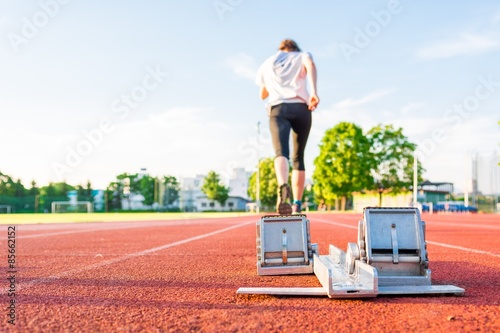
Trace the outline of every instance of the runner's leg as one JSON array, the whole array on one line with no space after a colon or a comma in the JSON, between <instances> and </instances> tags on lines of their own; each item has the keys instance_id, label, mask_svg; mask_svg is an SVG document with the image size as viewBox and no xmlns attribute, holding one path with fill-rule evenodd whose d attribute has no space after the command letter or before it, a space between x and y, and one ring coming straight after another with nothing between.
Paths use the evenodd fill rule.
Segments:
<instances>
[{"instance_id":1,"label":"runner's leg","mask_svg":"<svg viewBox=\"0 0 500 333\"><path fill-rule=\"evenodd\" d=\"M296 116L291 122L292 126L293 155L292 156L293 167L292 176L292 189L294 200L301 201L303 196L305 180L305 172L304 153L310 131L312 120L312 115L305 104L293 104L293 110Z\"/></svg>"}]
</instances>

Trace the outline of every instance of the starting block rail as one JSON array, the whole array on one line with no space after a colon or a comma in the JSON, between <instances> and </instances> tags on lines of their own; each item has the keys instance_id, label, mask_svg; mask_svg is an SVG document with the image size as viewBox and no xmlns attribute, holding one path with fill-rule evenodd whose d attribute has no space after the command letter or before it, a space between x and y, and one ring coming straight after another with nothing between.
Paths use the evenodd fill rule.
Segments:
<instances>
[{"instance_id":1,"label":"starting block rail","mask_svg":"<svg viewBox=\"0 0 500 333\"><path fill-rule=\"evenodd\" d=\"M282 216L278 215L264 216L257 222L257 274L263 275L315 274L322 286L315 288L239 288L237 294L291 295L298 296L327 296L331 298L365 298L386 295L463 294L466 290L452 285L431 285L431 272L428 268L427 246L425 240L425 222L421 221L419 210L415 208L376 208L368 207L364 209L363 218L358 224L358 238L356 243L348 243L346 252L330 244L328 255L319 255L317 244L312 244L310 239L309 222L306 215Z\"/></svg>"}]
</instances>

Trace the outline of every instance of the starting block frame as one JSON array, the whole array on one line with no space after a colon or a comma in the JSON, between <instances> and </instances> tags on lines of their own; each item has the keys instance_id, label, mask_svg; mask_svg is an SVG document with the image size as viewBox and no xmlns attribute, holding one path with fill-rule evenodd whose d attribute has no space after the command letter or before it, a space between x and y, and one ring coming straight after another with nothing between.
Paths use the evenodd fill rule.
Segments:
<instances>
[{"instance_id":1,"label":"starting block frame","mask_svg":"<svg viewBox=\"0 0 500 333\"><path fill-rule=\"evenodd\" d=\"M305 215L279 216L281 215L269 215L261 218L257 223L257 267L258 275L275 275L308 274L313 273L313 254L318 252L317 244L311 244L310 235L309 221Z\"/></svg>"},{"instance_id":2,"label":"starting block frame","mask_svg":"<svg viewBox=\"0 0 500 333\"><path fill-rule=\"evenodd\" d=\"M358 224L358 238L356 243L348 243L346 252L330 244L328 255L319 255L317 244L312 244L310 240L309 222L306 215L281 216L277 215L263 216L257 224L257 271L259 275L315 274L322 286L317 288L238 288L238 294L296 295L301 296L327 296L331 298L365 298L386 295L463 294L466 290L452 285L432 285L425 239L425 222L421 221L419 209L415 208L380 208L366 207L363 213L363 219Z\"/></svg>"}]
</instances>

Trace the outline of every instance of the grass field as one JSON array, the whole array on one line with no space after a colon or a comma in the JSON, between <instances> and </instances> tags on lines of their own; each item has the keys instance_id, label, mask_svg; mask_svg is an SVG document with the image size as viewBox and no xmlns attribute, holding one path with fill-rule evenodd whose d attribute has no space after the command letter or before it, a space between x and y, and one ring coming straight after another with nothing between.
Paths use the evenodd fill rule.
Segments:
<instances>
[{"instance_id":1,"label":"grass field","mask_svg":"<svg viewBox=\"0 0 500 333\"><path fill-rule=\"evenodd\" d=\"M80 223L91 222L110 222L114 221L118 222L135 221L161 221L168 220L213 218L232 217L251 215L251 213L237 212L219 213L221 212L199 213L173 213L141 212L135 213L132 213L76 213L46 214L42 213L38 214L8 214L0 215L0 225L13 224L34 224L57 223L69 223L76 222Z\"/></svg>"},{"instance_id":2,"label":"grass field","mask_svg":"<svg viewBox=\"0 0 500 333\"><path fill-rule=\"evenodd\" d=\"M168 212L121 212L119 213L63 213L59 214L43 213L35 214L31 213L23 214L0 214L0 225L17 224L37 224L60 223L75 223L98 222L117 222L140 221L157 221L174 220L191 219L220 218L237 217L252 216L256 213L244 212L204 212L200 213ZM356 214L356 212L348 211L344 212L334 211L329 212L309 212L306 214ZM268 213L261 213L264 215Z\"/></svg>"}]
</instances>

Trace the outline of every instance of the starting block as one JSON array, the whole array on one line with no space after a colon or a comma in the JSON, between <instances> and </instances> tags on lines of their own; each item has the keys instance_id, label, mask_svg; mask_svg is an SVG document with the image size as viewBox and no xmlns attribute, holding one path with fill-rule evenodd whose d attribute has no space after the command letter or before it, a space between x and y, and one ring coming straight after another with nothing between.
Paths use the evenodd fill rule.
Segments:
<instances>
[{"instance_id":1,"label":"starting block","mask_svg":"<svg viewBox=\"0 0 500 333\"><path fill-rule=\"evenodd\" d=\"M313 273L313 254L318 252L317 244L311 244L310 237L309 221L305 215L295 215L289 216L272 215L262 217L257 223L257 271L259 275L277 275L304 274Z\"/></svg>"},{"instance_id":2,"label":"starting block","mask_svg":"<svg viewBox=\"0 0 500 333\"><path fill-rule=\"evenodd\" d=\"M328 255L319 255L317 244L312 244L310 240L309 222L306 215L279 216L263 216L257 224L257 274L265 275L315 274L322 286L321 288L239 288L237 293L244 294L296 295L325 296L332 298L361 298L392 294L410 295L415 294L463 294L466 290L452 285L432 285L425 239L425 222L421 221L419 210L415 208L373 208L369 207L364 209L363 220L358 222L358 238L356 243L348 243L345 252L330 244Z\"/></svg>"}]
</instances>

